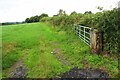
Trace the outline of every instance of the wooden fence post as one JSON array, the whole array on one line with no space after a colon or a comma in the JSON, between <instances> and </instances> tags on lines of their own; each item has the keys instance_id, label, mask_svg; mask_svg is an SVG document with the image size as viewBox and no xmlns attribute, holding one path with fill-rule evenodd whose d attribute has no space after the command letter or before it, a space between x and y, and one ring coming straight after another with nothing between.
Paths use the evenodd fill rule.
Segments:
<instances>
[{"instance_id":1,"label":"wooden fence post","mask_svg":"<svg viewBox=\"0 0 120 80\"><path fill-rule=\"evenodd\" d=\"M97 53L98 54L102 52L103 48L103 42L102 39L103 41L102 37L103 39L102 34L103 36L102 32L101 32L96 29L94 29L90 31L90 46L93 53Z\"/></svg>"}]
</instances>

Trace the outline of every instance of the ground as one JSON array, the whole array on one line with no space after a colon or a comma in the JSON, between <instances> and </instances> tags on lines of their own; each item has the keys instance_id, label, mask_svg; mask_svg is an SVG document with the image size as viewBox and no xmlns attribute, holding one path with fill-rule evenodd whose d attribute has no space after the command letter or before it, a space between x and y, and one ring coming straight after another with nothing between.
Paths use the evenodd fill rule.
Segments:
<instances>
[{"instance_id":1,"label":"ground","mask_svg":"<svg viewBox=\"0 0 120 80\"><path fill-rule=\"evenodd\" d=\"M95 69L100 69L100 70L105 72L105 73L109 74L109 77L118 77L118 63L117 59L110 57L111 58L107 58L103 56L91 53L90 48L75 35L74 32L70 33L69 33L66 31L59 29L61 28L56 28L51 26L44 23L39 23L22 24L5 26L2 27L3 32L2 35L3 46L2 61L2 65L3 75L2 73L3 78L12 77L16 77L17 74L13 74L17 72L20 73L17 75L21 74L23 68L24 71L22 75L29 78L51 78L56 77L70 71L76 67L79 69L90 69L88 68Z\"/></svg>"}]
</instances>

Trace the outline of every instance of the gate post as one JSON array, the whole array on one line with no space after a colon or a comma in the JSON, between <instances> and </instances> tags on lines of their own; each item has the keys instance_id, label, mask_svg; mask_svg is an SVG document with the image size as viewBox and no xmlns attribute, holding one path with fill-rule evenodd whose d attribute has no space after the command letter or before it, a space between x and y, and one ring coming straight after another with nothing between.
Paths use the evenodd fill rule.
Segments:
<instances>
[{"instance_id":1,"label":"gate post","mask_svg":"<svg viewBox=\"0 0 120 80\"><path fill-rule=\"evenodd\" d=\"M92 29L90 32L90 46L93 53L97 53L98 54L102 52L103 50L103 42L102 39L103 41L102 37L103 39L102 35L103 36L102 32L97 30L98 29Z\"/></svg>"}]
</instances>

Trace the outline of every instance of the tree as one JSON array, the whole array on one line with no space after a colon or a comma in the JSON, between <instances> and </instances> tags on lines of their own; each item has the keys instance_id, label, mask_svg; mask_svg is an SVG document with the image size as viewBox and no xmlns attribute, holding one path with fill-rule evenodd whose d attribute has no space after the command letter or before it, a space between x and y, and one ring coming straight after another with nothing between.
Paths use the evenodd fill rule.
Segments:
<instances>
[{"instance_id":1,"label":"tree","mask_svg":"<svg viewBox=\"0 0 120 80\"><path fill-rule=\"evenodd\" d=\"M65 15L67 15L65 11L63 11L63 15L67 16Z\"/></svg>"},{"instance_id":2,"label":"tree","mask_svg":"<svg viewBox=\"0 0 120 80\"><path fill-rule=\"evenodd\" d=\"M87 11L83 14L92 14L92 12L91 11Z\"/></svg>"},{"instance_id":3,"label":"tree","mask_svg":"<svg viewBox=\"0 0 120 80\"><path fill-rule=\"evenodd\" d=\"M26 18L25 22L28 23L30 23L30 19L28 18Z\"/></svg>"},{"instance_id":4,"label":"tree","mask_svg":"<svg viewBox=\"0 0 120 80\"><path fill-rule=\"evenodd\" d=\"M101 12L103 9L103 7L98 6L97 9L99 9Z\"/></svg>"},{"instance_id":5,"label":"tree","mask_svg":"<svg viewBox=\"0 0 120 80\"><path fill-rule=\"evenodd\" d=\"M67 15L65 11L61 9L59 10L57 15L60 16Z\"/></svg>"},{"instance_id":6,"label":"tree","mask_svg":"<svg viewBox=\"0 0 120 80\"><path fill-rule=\"evenodd\" d=\"M60 17L63 13L63 10L61 8L58 12L58 14Z\"/></svg>"},{"instance_id":7,"label":"tree","mask_svg":"<svg viewBox=\"0 0 120 80\"><path fill-rule=\"evenodd\" d=\"M49 17L48 14L43 13L39 16L39 20L40 20L45 17Z\"/></svg>"},{"instance_id":8,"label":"tree","mask_svg":"<svg viewBox=\"0 0 120 80\"><path fill-rule=\"evenodd\" d=\"M31 18L26 18L25 22L30 23L35 22L39 22L39 20L40 20L44 17L48 17L48 15L44 13L39 16L38 15L30 17Z\"/></svg>"},{"instance_id":9,"label":"tree","mask_svg":"<svg viewBox=\"0 0 120 80\"><path fill-rule=\"evenodd\" d=\"M78 13L74 11L73 12L72 11L70 15L76 15Z\"/></svg>"},{"instance_id":10,"label":"tree","mask_svg":"<svg viewBox=\"0 0 120 80\"><path fill-rule=\"evenodd\" d=\"M39 16L37 15L33 17L34 19L33 18L34 21L32 22L39 22Z\"/></svg>"}]
</instances>

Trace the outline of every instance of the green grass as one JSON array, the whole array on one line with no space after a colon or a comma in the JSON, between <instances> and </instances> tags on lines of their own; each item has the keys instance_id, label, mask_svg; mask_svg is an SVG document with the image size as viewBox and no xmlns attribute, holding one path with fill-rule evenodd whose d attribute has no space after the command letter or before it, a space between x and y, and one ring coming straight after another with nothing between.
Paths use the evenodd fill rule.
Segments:
<instances>
[{"instance_id":1,"label":"green grass","mask_svg":"<svg viewBox=\"0 0 120 80\"><path fill-rule=\"evenodd\" d=\"M0 80L2 77L2 64L1 66L2 62L2 27L0 25Z\"/></svg>"},{"instance_id":2,"label":"green grass","mask_svg":"<svg viewBox=\"0 0 120 80\"><path fill-rule=\"evenodd\" d=\"M99 55L92 54L90 51L90 48L81 41L74 33L72 34L69 33L69 34L65 31L58 28L56 29L43 23L33 23L29 24L23 24L6 26L2 27L2 31L3 31L2 35L3 45L3 54L2 52L3 60L3 64L2 62L3 68L3 77L8 77L7 72L8 68L9 70L12 65L24 56L24 63L27 67L28 72L28 76L26 77L33 78L39 78L54 77L76 66L80 68L90 67L95 68L101 68L105 69L108 73L112 75L112 77L117 77L118 75L118 64L117 60L113 60L112 58L105 58ZM70 65L65 65L54 56L51 52L53 52L55 48L60 50L58 52L63 55L69 61Z\"/></svg>"}]
</instances>

